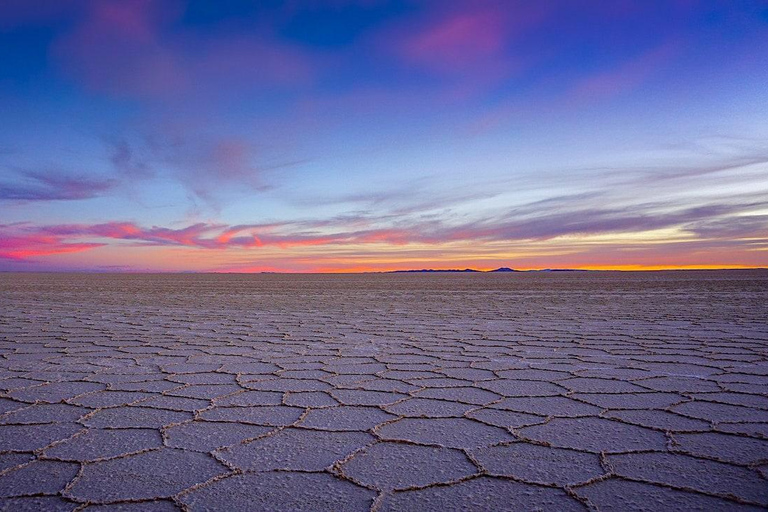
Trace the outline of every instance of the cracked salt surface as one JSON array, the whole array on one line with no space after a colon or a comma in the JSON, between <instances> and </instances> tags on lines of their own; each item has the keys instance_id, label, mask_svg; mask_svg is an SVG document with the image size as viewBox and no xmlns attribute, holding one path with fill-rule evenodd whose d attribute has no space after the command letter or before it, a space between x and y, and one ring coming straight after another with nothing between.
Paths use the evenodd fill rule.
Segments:
<instances>
[{"instance_id":1,"label":"cracked salt surface","mask_svg":"<svg viewBox=\"0 0 768 512\"><path fill-rule=\"evenodd\" d=\"M114 275L0 274L0 510L133 511L209 510L606 510L761 510L768 505L768 271L472 275Z\"/></svg>"}]
</instances>

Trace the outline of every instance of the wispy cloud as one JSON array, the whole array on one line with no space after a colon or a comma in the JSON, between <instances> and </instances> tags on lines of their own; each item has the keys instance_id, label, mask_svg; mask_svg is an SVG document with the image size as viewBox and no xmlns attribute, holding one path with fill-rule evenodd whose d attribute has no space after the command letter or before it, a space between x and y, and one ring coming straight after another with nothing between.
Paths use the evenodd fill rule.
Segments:
<instances>
[{"instance_id":1,"label":"wispy cloud","mask_svg":"<svg viewBox=\"0 0 768 512\"><path fill-rule=\"evenodd\" d=\"M571 102L580 103L591 101L607 99L622 93L628 92L639 87L646 81L650 79L670 62L680 51L681 42L677 41L667 41L656 47L652 48L629 60L623 62L611 69L599 71L581 79L572 86L568 95Z\"/></svg>"},{"instance_id":2,"label":"wispy cloud","mask_svg":"<svg viewBox=\"0 0 768 512\"><path fill-rule=\"evenodd\" d=\"M459 242L496 243L524 243L530 245L563 238L602 235L628 235L675 228L683 237L727 241L758 238L764 241L768 238L765 216L748 212L768 208L768 201L759 201L710 204L687 208L661 203L638 204L631 208L585 208L577 206L584 197L576 195L538 202L514 209L503 215L465 223L452 223L436 219L373 225L362 230L354 217L340 217L336 220L234 225L210 223L195 223L182 228L145 227L129 222L113 222L97 224L68 224L41 226L21 225L4 227L5 239L14 240L15 258L21 258L25 254L42 254L39 248L51 248L50 254L67 251L55 249L82 250L106 243L105 239L129 241L138 246L162 246L214 250L257 250L268 246L286 250L294 247L335 246L346 247L376 244L399 246L414 244L438 246Z\"/></svg>"},{"instance_id":3,"label":"wispy cloud","mask_svg":"<svg viewBox=\"0 0 768 512\"><path fill-rule=\"evenodd\" d=\"M300 165L304 162L300 159L279 159L261 154L257 144L243 137L220 134L211 134L193 127L186 126L155 132L151 135L148 150L149 154L146 165L164 169L165 175L181 184L193 197L201 199L211 206L218 206L223 200L246 193L263 192L272 188L271 180L273 172Z\"/></svg>"},{"instance_id":4,"label":"wispy cloud","mask_svg":"<svg viewBox=\"0 0 768 512\"><path fill-rule=\"evenodd\" d=\"M127 140L121 139L107 142L110 153L109 158L119 176L126 180L132 181L144 179L152 177L155 173L149 162L136 154L136 150L131 146Z\"/></svg>"},{"instance_id":5,"label":"wispy cloud","mask_svg":"<svg viewBox=\"0 0 768 512\"><path fill-rule=\"evenodd\" d=\"M76 200L92 198L102 195L116 185L115 179L101 179L82 176L69 176L56 171L22 171L14 181L0 182L0 200L39 201L64 200Z\"/></svg>"},{"instance_id":6,"label":"wispy cloud","mask_svg":"<svg viewBox=\"0 0 768 512\"><path fill-rule=\"evenodd\" d=\"M504 58L506 40L509 36L501 13L497 10L486 9L454 13L437 20L431 20L421 31L414 33L403 40L399 50L407 61L440 72L452 73L480 67L489 60L498 63Z\"/></svg>"}]
</instances>

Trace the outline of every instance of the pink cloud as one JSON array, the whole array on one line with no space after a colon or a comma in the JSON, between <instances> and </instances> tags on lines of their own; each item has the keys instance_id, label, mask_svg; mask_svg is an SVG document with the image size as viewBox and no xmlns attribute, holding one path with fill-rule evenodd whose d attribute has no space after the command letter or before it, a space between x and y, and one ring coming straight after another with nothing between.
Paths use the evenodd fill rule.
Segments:
<instances>
[{"instance_id":1,"label":"pink cloud","mask_svg":"<svg viewBox=\"0 0 768 512\"><path fill-rule=\"evenodd\" d=\"M552 6L541 2L528 2L510 0L503 2L481 1L469 3L453 2L439 3L440 8L428 10L420 19L406 21L379 34L378 45L385 54L394 55L400 64L412 70L433 75L442 84L437 92L441 100L450 102L465 100L494 87L517 75L530 66L536 58L530 51L523 51L518 47L520 42L544 21L552 13Z\"/></svg>"},{"instance_id":2,"label":"pink cloud","mask_svg":"<svg viewBox=\"0 0 768 512\"><path fill-rule=\"evenodd\" d=\"M479 247L488 242L517 242L534 245L542 241L558 239L562 241L577 236L623 233L637 233L674 227L689 234L690 239L716 246L730 245L748 250L765 239L765 217L752 215L744 216L745 212L764 207L764 202L705 204L694 207L669 210L666 205L651 203L622 208L604 208L584 207L581 196L565 197L531 204L492 218L462 223L451 223L438 220L402 220L396 225L387 225L389 221L370 219L370 228L360 229L359 219L351 217L315 221L233 225L213 223L197 223L179 228L156 226L146 227L130 222L111 222L96 224L67 224L44 226L24 224L0 226L0 256L6 259L22 260L31 257L81 251L105 245L111 240L121 240L134 247L175 247L209 251L241 250L268 247L280 248L336 246L348 250L354 249L366 254L373 254L387 247L414 244L425 246L442 246L455 242L471 242ZM359 246L370 246L363 251Z\"/></svg>"},{"instance_id":3,"label":"pink cloud","mask_svg":"<svg viewBox=\"0 0 768 512\"><path fill-rule=\"evenodd\" d=\"M246 177L253 172L253 167L251 161L251 152L250 145L242 140L221 140L215 143L211 148L210 157L213 166L222 177L239 179Z\"/></svg>"},{"instance_id":4,"label":"pink cloud","mask_svg":"<svg viewBox=\"0 0 768 512\"><path fill-rule=\"evenodd\" d=\"M264 172L272 167L265 164L260 154L256 151L253 143L240 137L224 135L211 135L193 132L195 128L174 126L165 128L157 134L149 150L154 161L158 162L158 166L167 169L170 175L197 196L214 205L218 203L220 197L244 191L264 190L268 187L264 179ZM289 161L286 166L294 164Z\"/></svg>"},{"instance_id":5,"label":"pink cloud","mask_svg":"<svg viewBox=\"0 0 768 512\"><path fill-rule=\"evenodd\" d=\"M150 228L145 228L131 222L111 222L98 224L80 224L45 226L37 228L37 233L57 237L93 237L135 241L145 245L156 245L160 246L171 245L212 249L234 247L248 247L258 245L253 235L235 237L249 226L239 226L229 227L225 225L217 224L198 223L179 229L155 226Z\"/></svg>"},{"instance_id":6,"label":"pink cloud","mask_svg":"<svg viewBox=\"0 0 768 512\"><path fill-rule=\"evenodd\" d=\"M21 261L28 260L35 257L68 253L79 252L103 246L105 244L99 243L79 243L65 242L62 237L48 235L34 234L26 235L20 234L15 236L0 232L0 258Z\"/></svg>"},{"instance_id":7,"label":"pink cloud","mask_svg":"<svg viewBox=\"0 0 768 512\"><path fill-rule=\"evenodd\" d=\"M148 0L130 0L126 2L91 2L88 12L74 30L54 43L53 54L65 70L75 79L83 82L93 89L109 93L146 95L167 94L185 88L188 80L176 54L161 39L160 31L163 20L172 14L167 8L175 3L161 3ZM159 10L164 5L164 11Z\"/></svg>"},{"instance_id":8,"label":"pink cloud","mask_svg":"<svg viewBox=\"0 0 768 512\"><path fill-rule=\"evenodd\" d=\"M120 2L92 2L76 27L53 44L52 53L64 71L74 79L97 91L122 96L157 97L168 100L187 97L191 94L220 94L224 90L250 90L258 88L305 84L314 74L311 59L296 48L274 41L264 29L258 33L214 33L204 36L191 29L182 29L174 24L184 12L183 4L175 1L128 0Z\"/></svg>"},{"instance_id":9,"label":"pink cloud","mask_svg":"<svg viewBox=\"0 0 768 512\"><path fill-rule=\"evenodd\" d=\"M499 58L503 52L506 43L507 35L502 19L496 12L490 11L460 13L439 21L404 41L401 50L405 58L411 62L424 65L435 70L448 72L459 71L476 66L479 61L485 61Z\"/></svg>"},{"instance_id":10,"label":"pink cloud","mask_svg":"<svg viewBox=\"0 0 768 512\"><path fill-rule=\"evenodd\" d=\"M447 10L441 9L441 14L431 14L419 25L410 25L390 34L389 42L395 41L394 46L397 52L406 62L440 73L462 73L472 70L486 69L490 66L500 66L507 70L519 63L519 58L509 56L513 43L544 20L550 12L551 8L531 2L508 1L499 3L480 2L462 10L448 9L447 14L442 14Z\"/></svg>"},{"instance_id":11,"label":"pink cloud","mask_svg":"<svg viewBox=\"0 0 768 512\"><path fill-rule=\"evenodd\" d=\"M202 237L214 230L218 230L222 226L200 223L179 229L166 228L162 227L143 228L131 223L112 223L92 225L77 225L69 227L73 235L92 235L100 237L127 240L134 240L144 242L151 245L178 245L194 247L205 247L213 245L212 241Z\"/></svg>"},{"instance_id":12,"label":"pink cloud","mask_svg":"<svg viewBox=\"0 0 768 512\"><path fill-rule=\"evenodd\" d=\"M571 89L569 97L572 102L581 102L590 100L608 98L627 91L637 88L659 71L672 59L679 53L680 46L679 42L667 42L648 51L631 60L625 62L612 69L588 76L575 84Z\"/></svg>"},{"instance_id":13,"label":"pink cloud","mask_svg":"<svg viewBox=\"0 0 768 512\"><path fill-rule=\"evenodd\" d=\"M157 246L179 246L195 248L214 249L250 248L268 246L284 248L307 246L316 246L349 243L381 243L404 244L419 238L416 232L405 229L377 229L324 234L311 232L303 233L280 233L275 230L290 228L291 224L279 225L274 224L229 226L220 224L200 223L177 229L162 227L145 228L131 222L111 222L98 224L83 224L57 225L17 229L24 236L8 237L9 240L18 238L18 246L24 248L25 239L29 241L30 246L36 243L48 246L60 245L64 240L87 238L104 238L118 240L134 241L142 245ZM82 245L84 250L88 244L73 244L72 247Z\"/></svg>"}]
</instances>

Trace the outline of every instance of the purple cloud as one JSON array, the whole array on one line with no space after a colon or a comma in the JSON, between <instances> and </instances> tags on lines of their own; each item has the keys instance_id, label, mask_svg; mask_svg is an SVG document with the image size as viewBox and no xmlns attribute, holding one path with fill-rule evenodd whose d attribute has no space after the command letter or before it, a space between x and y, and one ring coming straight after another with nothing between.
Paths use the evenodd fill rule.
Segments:
<instances>
[{"instance_id":1,"label":"purple cloud","mask_svg":"<svg viewBox=\"0 0 768 512\"><path fill-rule=\"evenodd\" d=\"M167 101L206 95L219 95L224 91L261 89L267 87L285 87L307 83L313 76L312 59L299 49L261 34L230 32L203 35L193 29L180 29L176 23L184 13L184 4L176 1L129 0L120 2L87 2L87 13L79 16L74 28L54 42L52 54L63 70L72 78L93 90L121 97L155 98Z\"/></svg>"},{"instance_id":2,"label":"purple cloud","mask_svg":"<svg viewBox=\"0 0 768 512\"><path fill-rule=\"evenodd\" d=\"M40 201L61 200L77 200L93 198L102 195L116 185L114 179L102 179L79 176L66 176L56 173L27 171L22 173L19 181L0 183L0 200Z\"/></svg>"}]
</instances>

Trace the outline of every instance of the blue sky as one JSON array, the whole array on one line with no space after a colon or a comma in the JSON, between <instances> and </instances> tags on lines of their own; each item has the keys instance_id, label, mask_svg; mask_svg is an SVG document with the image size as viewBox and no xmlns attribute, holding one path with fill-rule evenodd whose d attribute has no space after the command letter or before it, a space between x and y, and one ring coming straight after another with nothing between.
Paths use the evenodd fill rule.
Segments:
<instances>
[{"instance_id":1,"label":"blue sky","mask_svg":"<svg viewBox=\"0 0 768 512\"><path fill-rule=\"evenodd\" d=\"M333 0L325 2L10 0L0 6L0 270L46 270L355 271L421 267L624 268L768 266L768 93L768 2L755 0L576 1L435 1Z\"/></svg>"}]
</instances>

